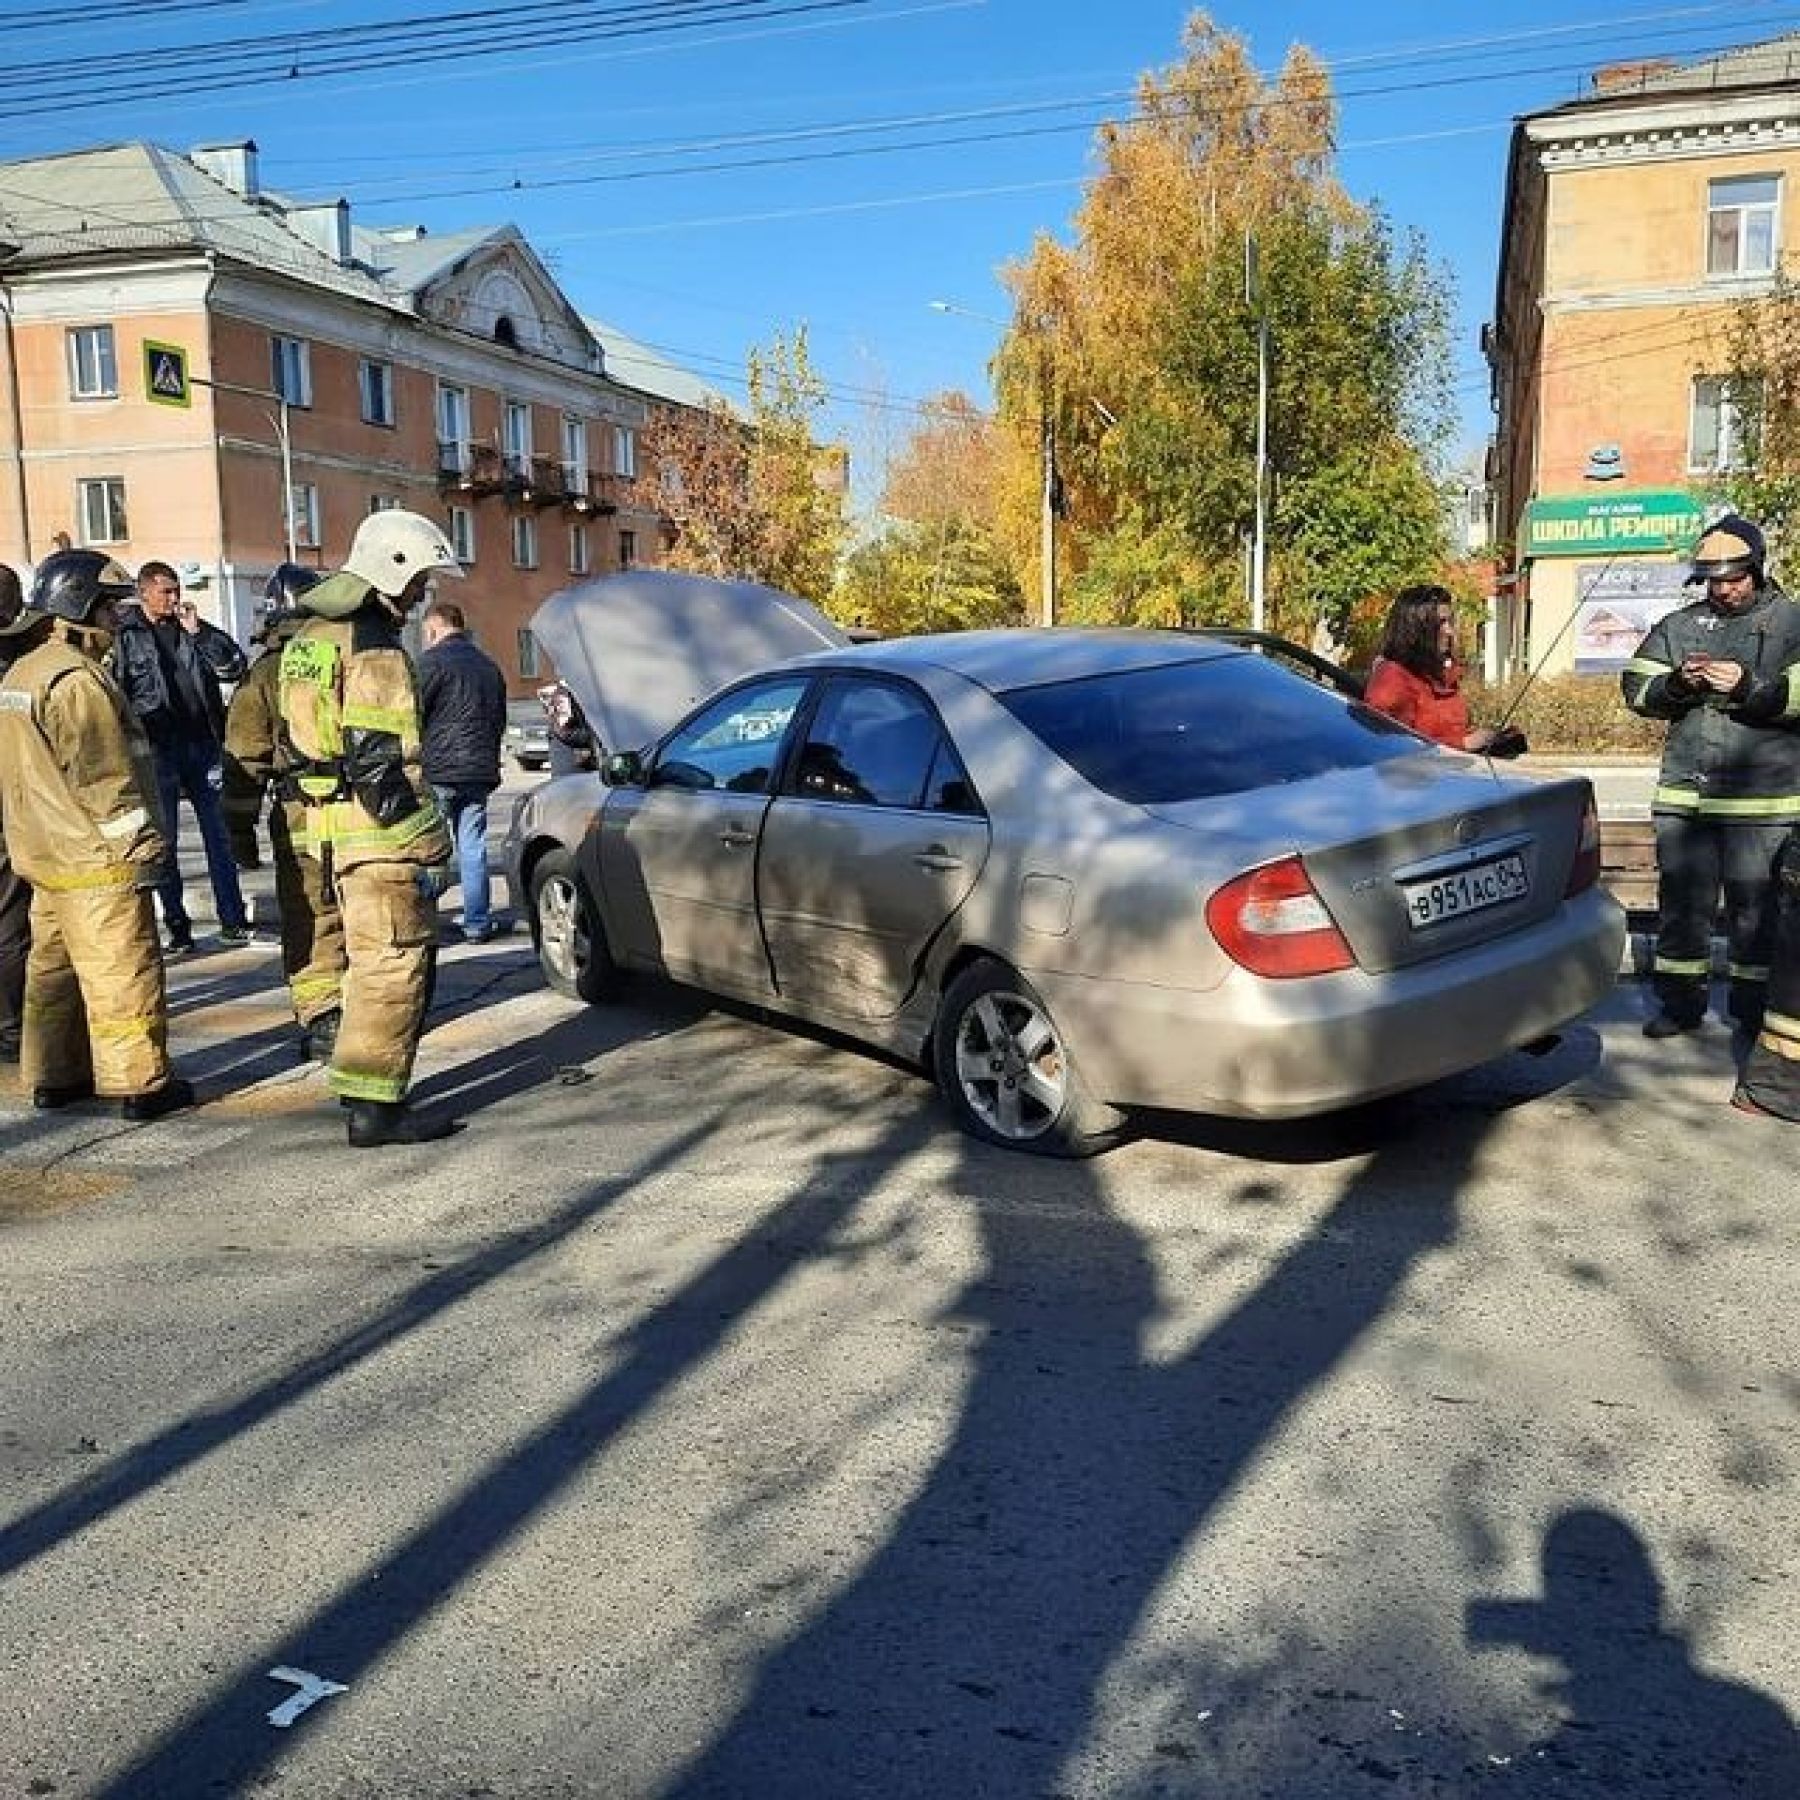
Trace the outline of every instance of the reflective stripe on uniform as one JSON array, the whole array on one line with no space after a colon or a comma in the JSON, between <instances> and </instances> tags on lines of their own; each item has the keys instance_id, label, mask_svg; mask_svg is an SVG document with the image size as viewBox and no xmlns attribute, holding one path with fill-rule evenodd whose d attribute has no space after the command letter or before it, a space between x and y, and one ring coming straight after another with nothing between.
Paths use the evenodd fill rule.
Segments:
<instances>
[{"instance_id":1,"label":"reflective stripe on uniform","mask_svg":"<svg viewBox=\"0 0 1800 1800\"><path fill-rule=\"evenodd\" d=\"M116 1042L137 1041L150 1036L156 1028L157 1022L153 1016L141 1015L118 1018L105 1017L89 1012L87 1018L89 1033L96 1039Z\"/></svg>"},{"instance_id":2,"label":"reflective stripe on uniform","mask_svg":"<svg viewBox=\"0 0 1800 1800\"><path fill-rule=\"evenodd\" d=\"M75 892L133 886L141 872L131 865L117 864L105 868L66 875L46 875L40 872L32 875L29 880L33 887L51 893Z\"/></svg>"},{"instance_id":3,"label":"reflective stripe on uniform","mask_svg":"<svg viewBox=\"0 0 1800 1800\"><path fill-rule=\"evenodd\" d=\"M362 809L349 802L331 803L308 808L307 827L309 851L316 856L326 845L338 850L403 849L428 833L442 828L442 819L435 802L427 800L413 813L389 828L353 821Z\"/></svg>"},{"instance_id":4,"label":"reflective stripe on uniform","mask_svg":"<svg viewBox=\"0 0 1800 1800\"><path fill-rule=\"evenodd\" d=\"M1709 818L1739 818L1778 823L1800 820L1800 795L1716 798L1702 795L1693 789L1659 786L1653 792L1653 809Z\"/></svg>"},{"instance_id":5,"label":"reflective stripe on uniform","mask_svg":"<svg viewBox=\"0 0 1800 1800\"><path fill-rule=\"evenodd\" d=\"M1766 983L1769 975L1768 967L1730 962L1727 966L1728 977L1735 981L1754 983Z\"/></svg>"},{"instance_id":6,"label":"reflective stripe on uniform","mask_svg":"<svg viewBox=\"0 0 1800 1800\"><path fill-rule=\"evenodd\" d=\"M1777 1040L1776 1047L1781 1054L1800 1057L1800 1018L1766 1009L1762 1022L1762 1034L1765 1038Z\"/></svg>"},{"instance_id":7,"label":"reflective stripe on uniform","mask_svg":"<svg viewBox=\"0 0 1800 1800\"><path fill-rule=\"evenodd\" d=\"M380 1102L397 1103L405 1098L407 1083L405 1079L358 1071L342 1070L334 1066L328 1071L327 1082L332 1091L346 1098Z\"/></svg>"},{"instance_id":8,"label":"reflective stripe on uniform","mask_svg":"<svg viewBox=\"0 0 1800 1800\"><path fill-rule=\"evenodd\" d=\"M98 827L99 833L102 837L110 840L135 836L149 825L149 816L144 808L138 807L112 820L101 823Z\"/></svg>"},{"instance_id":9,"label":"reflective stripe on uniform","mask_svg":"<svg viewBox=\"0 0 1800 1800\"><path fill-rule=\"evenodd\" d=\"M344 728L378 731L404 738L415 728L415 716L409 708L385 708L362 703L345 703L341 710L341 724Z\"/></svg>"},{"instance_id":10,"label":"reflective stripe on uniform","mask_svg":"<svg viewBox=\"0 0 1800 1800\"><path fill-rule=\"evenodd\" d=\"M1710 974L1711 968L1710 959L1681 959L1655 955L1653 962L1654 973L1684 976L1705 976Z\"/></svg>"},{"instance_id":11,"label":"reflective stripe on uniform","mask_svg":"<svg viewBox=\"0 0 1800 1800\"><path fill-rule=\"evenodd\" d=\"M1641 675L1649 679L1670 672L1673 666L1642 657L1632 657L1624 666L1623 673L1633 673Z\"/></svg>"}]
</instances>

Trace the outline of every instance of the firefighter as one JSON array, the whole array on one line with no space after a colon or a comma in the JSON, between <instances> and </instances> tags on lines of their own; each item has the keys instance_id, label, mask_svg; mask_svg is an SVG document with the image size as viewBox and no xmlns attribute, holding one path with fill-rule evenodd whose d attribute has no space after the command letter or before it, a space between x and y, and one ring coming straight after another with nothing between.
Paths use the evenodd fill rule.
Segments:
<instances>
[{"instance_id":1,"label":"firefighter","mask_svg":"<svg viewBox=\"0 0 1800 1800\"><path fill-rule=\"evenodd\" d=\"M1708 528L1695 547L1689 584L1705 586L1705 596L1658 621L1621 675L1624 700L1637 713L1669 724L1653 805L1659 893L1653 976L1659 1010L1644 1026L1645 1036L1666 1038L1698 1028L1707 1008L1712 924L1723 891L1730 981L1729 1013L1741 1037L1755 1036L1762 1023L1773 924L1772 877L1789 825L1800 820L1800 735L1763 724L1743 711L1747 697L1800 661L1800 610L1767 578L1764 536L1752 522L1728 513Z\"/></svg>"},{"instance_id":2,"label":"firefighter","mask_svg":"<svg viewBox=\"0 0 1800 1800\"><path fill-rule=\"evenodd\" d=\"M320 862L306 848L306 809L292 790L279 759L279 674L281 650L304 621L300 597L319 582L319 573L291 563L281 565L269 577L255 635L261 650L232 697L226 720L224 751L224 810L234 858L244 870L260 867L257 827L266 794L269 798L268 830L279 911L283 969L300 1035L300 1058L329 1064L339 1025L345 960L343 923L335 895L326 887Z\"/></svg>"},{"instance_id":3,"label":"firefighter","mask_svg":"<svg viewBox=\"0 0 1800 1800\"><path fill-rule=\"evenodd\" d=\"M462 572L442 529L416 513L385 509L362 520L343 567L299 597L306 618L287 640L278 662L279 751L285 785L304 810L307 847L341 910L347 965L328 1080L348 1109L348 1142L358 1148L431 1141L456 1130L455 1121L412 1112L405 1100L428 999L435 931L435 881L452 854L446 828L419 765L420 717L415 670L401 642L401 626L435 576Z\"/></svg>"},{"instance_id":4,"label":"firefighter","mask_svg":"<svg viewBox=\"0 0 1800 1800\"><path fill-rule=\"evenodd\" d=\"M113 605L135 591L126 570L97 550L73 549L49 555L36 571L28 603L6 630L17 650L0 686L0 800L12 859L33 890L21 1052L22 1075L40 1109L57 1108L98 1095L117 1099L127 1120L150 1120L194 1102L192 1085L172 1071L167 1052L167 998L151 893L166 850L148 745L120 690L99 665L112 644Z\"/></svg>"},{"instance_id":5,"label":"firefighter","mask_svg":"<svg viewBox=\"0 0 1800 1800\"><path fill-rule=\"evenodd\" d=\"M26 963L30 942L29 919L31 899L29 886L12 866L6 850L3 815L0 815L0 1063L18 1063ZM23 605L23 590L16 571L0 563L0 633L15 621ZM0 635L0 676L10 664L17 642Z\"/></svg>"}]
</instances>

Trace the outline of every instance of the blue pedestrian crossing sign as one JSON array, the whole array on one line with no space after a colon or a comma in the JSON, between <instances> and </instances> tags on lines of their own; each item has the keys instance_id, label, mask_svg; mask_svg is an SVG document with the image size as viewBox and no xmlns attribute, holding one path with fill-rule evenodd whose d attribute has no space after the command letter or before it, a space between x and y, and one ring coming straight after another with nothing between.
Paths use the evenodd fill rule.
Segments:
<instances>
[{"instance_id":1,"label":"blue pedestrian crossing sign","mask_svg":"<svg viewBox=\"0 0 1800 1800\"><path fill-rule=\"evenodd\" d=\"M145 396L151 402L171 406L190 407L191 399L187 360L188 352L184 347L147 340L144 344Z\"/></svg>"}]
</instances>

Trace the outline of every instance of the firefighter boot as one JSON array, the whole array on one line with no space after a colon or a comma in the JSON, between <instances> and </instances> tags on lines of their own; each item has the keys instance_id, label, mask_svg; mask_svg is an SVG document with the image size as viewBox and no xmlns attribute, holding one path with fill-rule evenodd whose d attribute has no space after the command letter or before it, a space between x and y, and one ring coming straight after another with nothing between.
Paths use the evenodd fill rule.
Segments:
<instances>
[{"instance_id":1,"label":"firefighter boot","mask_svg":"<svg viewBox=\"0 0 1800 1800\"><path fill-rule=\"evenodd\" d=\"M332 1057L341 1020L341 1012L336 1008L315 1017L301 1028L300 1044L302 1060L328 1065Z\"/></svg>"},{"instance_id":2,"label":"firefighter boot","mask_svg":"<svg viewBox=\"0 0 1800 1800\"><path fill-rule=\"evenodd\" d=\"M429 1142L447 1138L461 1128L459 1122L443 1115L414 1113L404 1102L388 1102L356 1099L348 1102L348 1143L353 1147L366 1148Z\"/></svg>"},{"instance_id":3,"label":"firefighter boot","mask_svg":"<svg viewBox=\"0 0 1800 1800\"><path fill-rule=\"evenodd\" d=\"M143 1093L127 1097L120 1102L120 1116L128 1122L148 1122L193 1105L195 1101L195 1090L187 1079L178 1075L172 1077L162 1086Z\"/></svg>"}]
</instances>

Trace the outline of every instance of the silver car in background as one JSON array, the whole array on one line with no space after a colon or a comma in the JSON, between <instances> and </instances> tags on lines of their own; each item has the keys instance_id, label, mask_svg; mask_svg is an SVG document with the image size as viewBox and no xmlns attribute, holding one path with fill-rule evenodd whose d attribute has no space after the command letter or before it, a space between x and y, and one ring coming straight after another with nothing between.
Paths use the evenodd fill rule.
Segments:
<instances>
[{"instance_id":1,"label":"silver car in background","mask_svg":"<svg viewBox=\"0 0 1800 1800\"><path fill-rule=\"evenodd\" d=\"M1616 977L1624 915L1600 887L1598 822L1586 779L1535 777L1442 749L1247 647L1174 632L1064 630L982 632L851 645L804 602L739 585L636 572L564 592L533 621L609 749L603 773L550 781L521 802L507 844L508 873L552 985L591 1002L607 998L625 971L650 972L821 1025L929 1066L960 1125L981 1139L1032 1152L1085 1155L1113 1141L1132 1107L1269 1118L1321 1113L1462 1071L1555 1030L1595 1004Z\"/></svg>"}]
</instances>

